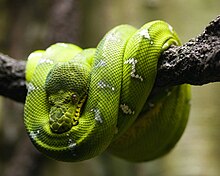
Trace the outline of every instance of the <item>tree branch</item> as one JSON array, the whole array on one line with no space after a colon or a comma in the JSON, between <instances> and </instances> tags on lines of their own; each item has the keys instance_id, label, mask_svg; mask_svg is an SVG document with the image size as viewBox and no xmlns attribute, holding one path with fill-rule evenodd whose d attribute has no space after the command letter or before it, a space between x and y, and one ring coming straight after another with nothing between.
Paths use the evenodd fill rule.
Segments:
<instances>
[{"instance_id":1,"label":"tree branch","mask_svg":"<svg viewBox=\"0 0 220 176\"><path fill-rule=\"evenodd\" d=\"M158 72L156 80L154 89L163 87L167 87L187 83L193 85L201 85L206 84L212 82L220 82L220 15L215 20L211 21L202 34L179 47L174 46L165 51L161 56L158 63ZM20 102L24 103L25 98L27 91L25 85L25 61L17 61L7 56L0 54L0 94L4 96Z\"/></svg>"},{"instance_id":2,"label":"tree branch","mask_svg":"<svg viewBox=\"0 0 220 176\"><path fill-rule=\"evenodd\" d=\"M7 97L16 101L24 103L27 92L25 81L25 68L26 62L24 61L18 61L0 53L0 95Z\"/></svg>"},{"instance_id":3,"label":"tree branch","mask_svg":"<svg viewBox=\"0 0 220 176\"><path fill-rule=\"evenodd\" d=\"M163 87L184 84L182 83L187 83L193 85L201 85L206 84L212 82L216 82L220 81L220 16L219 16L214 20L207 26L202 34L186 43L183 46L177 47L174 46L170 48L162 54L158 64L158 73L155 85L158 87Z\"/></svg>"}]
</instances>

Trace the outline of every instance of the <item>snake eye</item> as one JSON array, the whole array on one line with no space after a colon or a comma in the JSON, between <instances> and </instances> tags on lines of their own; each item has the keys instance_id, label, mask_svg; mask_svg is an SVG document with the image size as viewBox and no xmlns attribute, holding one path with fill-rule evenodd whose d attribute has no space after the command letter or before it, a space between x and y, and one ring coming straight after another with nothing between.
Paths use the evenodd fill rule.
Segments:
<instances>
[{"instance_id":1,"label":"snake eye","mask_svg":"<svg viewBox=\"0 0 220 176\"><path fill-rule=\"evenodd\" d=\"M78 98L76 94L74 94L70 97L72 98L72 101L75 105L78 101Z\"/></svg>"}]
</instances>

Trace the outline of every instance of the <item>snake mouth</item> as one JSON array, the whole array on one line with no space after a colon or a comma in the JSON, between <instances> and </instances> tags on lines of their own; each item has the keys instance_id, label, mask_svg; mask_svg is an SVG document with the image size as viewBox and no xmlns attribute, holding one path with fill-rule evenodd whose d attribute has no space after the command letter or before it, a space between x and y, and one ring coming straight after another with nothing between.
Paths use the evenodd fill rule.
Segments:
<instances>
[{"instance_id":1,"label":"snake mouth","mask_svg":"<svg viewBox=\"0 0 220 176\"><path fill-rule=\"evenodd\" d=\"M80 116L82 111L83 111L84 107L87 97L87 95L84 95L83 97L78 103L76 107L76 108L73 120L76 124L73 124L75 125L73 126L78 125Z\"/></svg>"},{"instance_id":2,"label":"snake mouth","mask_svg":"<svg viewBox=\"0 0 220 176\"><path fill-rule=\"evenodd\" d=\"M50 128L53 133L61 134L71 130L71 128L78 125L79 123L79 119L83 110L85 102L87 98L87 96L86 94L79 100L73 93L72 98L72 102L69 102L65 104L58 104L51 106L50 111L49 118L49 122Z\"/></svg>"}]
</instances>

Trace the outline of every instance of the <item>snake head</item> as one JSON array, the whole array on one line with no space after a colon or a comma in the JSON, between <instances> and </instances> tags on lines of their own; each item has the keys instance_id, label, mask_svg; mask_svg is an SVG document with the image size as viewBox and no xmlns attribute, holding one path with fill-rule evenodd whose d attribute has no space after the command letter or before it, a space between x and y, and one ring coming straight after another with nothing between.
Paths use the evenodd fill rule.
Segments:
<instances>
[{"instance_id":1,"label":"snake head","mask_svg":"<svg viewBox=\"0 0 220 176\"><path fill-rule=\"evenodd\" d=\"M47 94L47 98L50 110L49 111L49 120L50 128L53 133L63 133L69 131L72 127L77 125L83 105L86 99L88 86L89 76L89 69L84 64L75 63L72 61L65 63L60 63L54 66L49 73L47 77L45 85L45 89Z\"/></svg>"}]
</instances>

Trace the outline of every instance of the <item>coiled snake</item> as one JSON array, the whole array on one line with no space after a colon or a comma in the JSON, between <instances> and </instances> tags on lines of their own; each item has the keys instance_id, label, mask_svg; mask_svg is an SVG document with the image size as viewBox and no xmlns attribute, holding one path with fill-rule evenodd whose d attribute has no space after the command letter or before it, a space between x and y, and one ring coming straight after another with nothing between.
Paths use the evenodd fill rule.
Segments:
<instances>
[{"instance_id":1,"label":"coiled snake","mask_svg":"<svg viewBox=\"0 0 220 176\"><path fill-rule=\"evenodd\" d=\"M96 49L87 49L83 50L76 45L63 43L58 43L51 46L45 50L35 51L29 56L26 69L26 76L28 92L25 105L24 114L24 121L27 132L33 143L41 152L52 158L63 161L79 161L89 159L107 150L111 153L127 160L136 162L152 160L165 154L172 149L181 136L185 128L187 121L190 107L189 103L190 97L190 89L189 85L184 85L163 89L153 96L149 96L153 87L157 71L157 62L161 53L172 45L181 45L177 35L170 25L162 21L154 21L146 24L138 30L130 25L121 25L114 28L107 33L98 45Z\"/></svg>"}]
</instances>

